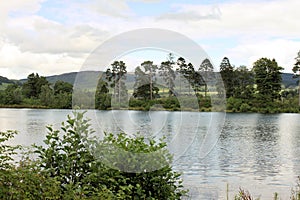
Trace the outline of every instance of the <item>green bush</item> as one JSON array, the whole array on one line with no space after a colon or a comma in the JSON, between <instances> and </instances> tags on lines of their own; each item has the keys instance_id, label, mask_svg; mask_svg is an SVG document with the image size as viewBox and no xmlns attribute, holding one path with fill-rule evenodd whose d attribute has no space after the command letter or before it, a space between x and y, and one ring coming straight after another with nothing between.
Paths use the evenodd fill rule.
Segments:
<instances>
[{"instance_id":1,"label":"green bush","mask_svg":"<svg viewBox=\"0 0 300 200\"><path fill-rule=\"evenodd\" d=\"M17 164L12 163L13 159L12 156L21 147L12 147L4 143L16 134L14 131L0 132L0 199L96 199L179 199L187 193L183 188L179 173L174 172L170 165L172 158L166 148L166 143L161 140L147 139L141 136L134 138L128 137L124 132L116 135L107 134L101 142L90 136L94 131L90 128L89 120L85 119L83 113L75 113L73 117L69 116L66 123L62 123L62 133L58 130L54 130L51 126L47 127L48 133L44 142L44 146L34 146L34 151L38 157L36 160L23 159ZM114 159L114 164L112 167L103 160L103 155L109 155L109 158ZM122 168L120 164L126 165L130 171ZM113 147L122 151L111 151L107 153ZM131 152L130 158L125 156L126 152ZM155 168L149 168L149 163L144 161L151 161L150 165Z\"/></svg>"},{"instance_id":2,"label":"green bush","mask_svg":"<svg viewBox=\"0 0 300 200\"><path fill-rule=\"evenodd\" d=\"M96 147L96 154L100 161L105 159L107 163L111 163L111 166L104 168L106 171L101 171L99 178L107 177L107 174L115 174L110 178L105 178L101 181L112 191L117 192L121 189L125 196L129 196L135 199L146 199L150 198L157 199L180 199L186 192L181 185L180 174L172 171L170 164L172 160L172 156L168 152L166 148L166 143L162 141L158 142L153 139L148 140L141 136L134 138L127 137L123 132L115 136L112 134L107 134L104 140ZM114 187L118 184L118 188Z\"/></svg>"},{"instance_id":3,"label":"green bush","mask_svg":"<svg viewBox=\"0 0 300 200\"><path fill-rule=\"evenodd\" d=\"M67 122L62 124L63 134L49 126L45 141L45 146L40 146L36 147L36 152L40 159L40 167L43 173L52 178L58 181L61 189L62 199L91 198L96 198L107 195L113 199L181 199L179 198L187 193L183 188L179 173L173 172L169 163L171 163L171 157L166 148L166 143L153 140L147 141L144 137L130 138L123 133L117 135L107 134L101 142L88 136L94 131L90 129L89 121L84 118L82 113L75 113L73 117L68 116ZM123 155L124 152L146 153L146 157L154 164L160 163L159 168L152 171L142 171L135 172L136 168L141 168L144 160L140 160L134 154L129 158ZM105 155L111 155L117 165L110 166L102 159ZM122 164L132 167L131 172L128 172L119 165ZM112 150L111 147L118 147L120 151L104 151L107 150ZM117 161L122 161L128 163L122 163ZM151 157L147 157L148 153Z\"/></svg>"},{"instance_id":4,"label":"green bush","mask_svg":"<svg viewBox=\"0 0 300 200\"><path fill-rule=\"evenodd\" d=\"M243 103L240 107L240 109L239 107L240 112L248 112L252 109L251 108L247 103Z\"/></svg>"},{"instance_id":5,"label":"green bush","mask_svg":"<svg viewBox=\"0 0 300 200\"><path fill-rule=\"evenodd\" d=\"M7 199L11 200L24 199L60 199L60 192L58 183L56 180L46 176L42 173L36 162L31 161L27 159L21 160L17 165L13 161L13 155L15 155L17 150L21 150L21 146L10 146L6 144L6 141L14 137L17 132L13 131L9 131L5 132L0 132L0 199L6 200Z\"/></svg>"},{"instance_id":6,"label":"green bush","mask_svg":"<svg viewBox=\"0 0 300 200\"><path fill-rule=\"evenodd\" d=\"M55 179L47 176L42 173L35 163L31 161L27 162L23 160L19 165L5 170L0 170L0 199L44 199L60 199L60 187L59 182Z\"/></svg>"}]
</instances>

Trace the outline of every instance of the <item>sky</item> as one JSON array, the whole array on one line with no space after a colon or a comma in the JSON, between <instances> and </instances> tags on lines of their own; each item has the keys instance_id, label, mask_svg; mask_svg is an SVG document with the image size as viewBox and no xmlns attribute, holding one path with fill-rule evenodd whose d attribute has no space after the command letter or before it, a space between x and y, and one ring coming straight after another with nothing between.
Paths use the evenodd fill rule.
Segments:
<instances>
[{"instance_id":1,"label":"sky","mask_svg":"<svg viewBox=\"0 0 300 200\"><path fill-rule=\"evenodd\" d=\"M275 58L279 65L283 67L285 72L291 73L297 53L300 49L300 28L299 24L300 14L299 10L300 0L183 0L71 0L10 0L8 1L0 1L0 75L13 79L26 78L29 73L36 72L43 76L53 75L80 70L82 65L91 53L104 42L113 37L128 31L144 28L159 28L177 32L188 37L203 48L217 69L223 57L228 57L231 63L236 66L244 65L251 69L255 61L262 57ZM153 57L154 62L159 62L165 55L160 52L158 57L147 51L142 53L127 55L125 61L128 66L135 67L143 60Z\"/></svg>"}]
</instances>

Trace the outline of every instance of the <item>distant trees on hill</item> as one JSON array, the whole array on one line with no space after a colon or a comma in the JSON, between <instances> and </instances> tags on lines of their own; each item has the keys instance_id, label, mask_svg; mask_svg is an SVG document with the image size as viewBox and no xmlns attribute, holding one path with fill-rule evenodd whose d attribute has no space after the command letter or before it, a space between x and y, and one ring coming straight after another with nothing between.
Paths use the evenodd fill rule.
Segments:
<instances>
[{"instance_id":1,"label":"distant trees on hill","mask_svg":"<svg viewBox=\"0 0 300 200\"><path fill-rule=\"evenodd\" d=\"M28 75L27 80L23 85L12 84L8 85L4 91L0 91L0 96L2 97L0 100L0 104L8 105L12 105L35 106L40 107L42 106L50 108L72 108L72 94L73 88L72 84L58 80L53 86L48 82L45 77L41 76L40 77L37 73L33 73Z\"/></svg>"},{"instance_id":2,"label":"distant trees on hill","mask_svg":"<svg viewBox=\"0 0 300 200\"><path fill-rule=\"evenodd\" d=\"M283 68L279 66L275 59L262 58L255 61L251 70L244 66L235 67L226 56L223 58L220 64L220 73L223 83L215 79L216 73L212 64L208 58L204 59L199 66L195 66L187 61L182 57L175 59L174 54L169 54L166 59L159 64L156 64L152 61L145 61L135 68L134 79L131 76L129 83L127 80L127 67L125 61L114 61L98 80L98 84L96 88L86 88L78 91L76 96L80 101L75 100L74 102L81 102L80 105L74 105L82 108L94 108L103 110L112 109L128 109L148 110L159 104L162 108L170 110L195 110L208 111L212 109L212 98L218 98L224 96L226 91L227 107L227 111L240 112L299 112L298 99L295 97L300 93L295 90L282 87L282 76L281 72ZM0 91L0 104L5 105L29 105L42 106L48 108L71 108L72 104L73 84L59 80L52 84L48 82L46 78L37 74L33 73L28 75L27 79L22 85L12 84L8 85L5 90ZM298 54L293 72L298 73L300 70L300 57ZM83 80L92 81L88 76ZM197 101L195 106L194 96Z\"/></svg>"}]
</instances>

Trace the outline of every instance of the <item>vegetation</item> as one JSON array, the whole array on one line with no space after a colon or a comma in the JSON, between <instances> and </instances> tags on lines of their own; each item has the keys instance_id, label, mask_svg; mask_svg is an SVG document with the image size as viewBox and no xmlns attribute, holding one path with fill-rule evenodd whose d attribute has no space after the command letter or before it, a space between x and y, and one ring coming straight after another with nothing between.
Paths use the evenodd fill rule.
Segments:
<instances>
[{"instance_id":1,"label":"vegetation","mask_svg":"<svg viewBox=\"0 0 300 200\"><path fill-rule=\"evenodd\" d=\"M103 140L99 141L92 137L93 130L90 127L89 120L85 119L83 113L74 113L74 116L68 116L67 121L62 123L61 131L52 129L52 126L47 126L48 132L43 146L34 146L30 149L19 146L13 146L7 145L7 141L12 138L18 133L14 131L0 132L0 198L4 200L9 199L13 200L16 199L180 199L185 196L188 196L187 190L183 188L179 173L173 171L170 165L172 157L167 151L165 142L152 139L154 138L147 139L141 136L135 138L131 138L122 133L116 135L112 134L106 134ZM241 188L237 195L233 199L240 200L250 200L254 199L250 192ZM300 200L300 187L299 183L292 190L290 199L295 200ZM138 155L145 152L146 159L151 161L154 166L162 166L156 169L147 171L148 167L146 162ZM20 151L23 151L21 161L14 160ZM279 194L274 192L274 199L279 199ZM36 159L29 159L34 152ZM123 165L130 168L122 170ZM131 156L127 156L123 154L129 152ZM108 161L114 161L109 164Z\"/></svg>"},{"instance_id":2,"label":"vegetation","mask_svg":"<svg viewBox=\"0 0 300 200\"><path fill-rule=\"evenodd\" d=\"M170 53L166 61L162 62L158 68L152 61L146 61L136 68L135 73L136 80L132 95L129 99L129 105L124 102L115 108L126 108L138 110L143 110L156 109L158 103L162 109L171 110L185 110L208 111L212 110L211 98L215 95L222 97L223 93L222 86L215 82L213 83L217 87L214 89L207 84L214 81L214 77L213 66L208 59L204 59L197 71L191 63L187 63L185 59L181 57L174 63L174 56ZM284 88L282 84L282 72L283 68L278 65L275 59L262 58L253 63L253 67L250 71L246 66L234 67L226 56L220 64L220 72L225 88L227 104L226 110L229 112L256 112L267 113L290 112L299 112L297 96L298 92L295 88ZM115 93L111 93L105 79L100 79L96 95L96 107L100 109L111 109L112 107L110 100ZM156 83L159 78L165 84L161 85ZM110 85L114 91L119 89ZM196 106L193 98L197 98ZM130 96L130 94L123 94L123 96ZM189 103L182 105L182 101ZM124 93L129 91L124 89ZM121 75L125 76L125 72ZM176 86L175 81L178 83Z\"/></svg>"},{"instance_id":3,"label":"vegetation","mask_svg":"<svg viewBox=\"0 0 300 200\"><path fill-rule=\"evenodd\" d=\"M224 83L215 80L216 73L209 59L205 58L199 66L195 66L180 56L176 61L173 54L169 54L165 61L158 65L154 64L153 61L146 61L136 68L134 74L128 74L125 62L121 61L114 61L108 69L102 75L98 73L86 72L87 75L82 78L82 88L76 88L75 95L73 95L73 101L74 105L84 109L90 108L94 108L102 110L119 109L147 110L160 108L165 110L224 111L222 108L216 109L211 101L218 99L226 95L226 110L229 112L256 112L267 113L290 112L299 112L299 91L287 75L282 75L283 68L278 65L275 59L262 58L257 60L253 65L252 69L242 66L236 67L230 63L229 58L224 57L220 64L220 74ZM27 107L50 108L72 108L72 99L73 87L71 83L58 80L52 83L48 82L46 78L32 72L22 84L2 83L7 84L4 90L0 90L0 107ZM299 63L300 59L298 54L293 70L295 77L299 76ZM97 88L88 87L93 80L98 81ZM66 80L75 80L68 75ZM52 76L52 81L57 78ZM287 84L283 85L283 79Z\"/></svg>"},{"instance_id":4,"label":"vegetation","mask_svg":"<svg viewBox=\"0 0 300 200\"><path fill-rule=\"evenodd\" d=\"M51 126L47 127L48 131L43 146L34 146L33 151L37 155L35 160L30 160L28 156L30 152L27 152L25 157L18 163L14 163L12 156L22 147L13 147L4 144L8 139L13 137L17 133L12 131L4 132L0 132L0 199L7 199L179 199L187 193L183 188L179 173L173 171L170 162L171 156L166 149L166 143L152 139L148 141L144 137L130 138L123 133L115 135L107 133L103 140L99 141L90 136L93 131L90 127L89 121L85 119L82 113L75 113L73 117L69 116L67 121L63 123L61 129L63 133L58 130L54 130ZM151 171L127 172L114 167L111 167L105 163L100 155L95 153L103 152L103 146L108 147L116 147L123 149L127 152L139 153L152 153L159 152L158 157L152 157L152 163L163 163L162 167ZM127 161L132 167L140 165L144 167L135 153ZM106 154L117 163L119 157L111 157L116 155Z\"/></svg>"},{"instance_id":5,"label":"vegetation","mask_svg":"<svg viewBox=\"0 0 300 200\"><path fill-rule=\"evenodd\" d=\"M239 193L233 198L236 200L260 200L260 198L254 199L254 198L250 193L250 192L244 189L240 188ZM290 200L300 200L300 177L298 177L298 179L297 186L291 190ZM279 195L276 191L274 194L274 200L280 200Z\"/></svg>"},{"instance_id":6,"label":"vegetation","mask_svg":"<svg viewBox=\"0 0 300 200\"><path fill-rule=\"evenodd\" d=\"M21 85L15 84L9 84L4 90L0 91L0 104L3 107L26 107L49 108L72 108L72 99L73 85L67 82L60 81L60 80L56 81L54 85L52 85L47 81L45 77L33 73L27 76L27 81Z\"/></svg>"}]
</instances>

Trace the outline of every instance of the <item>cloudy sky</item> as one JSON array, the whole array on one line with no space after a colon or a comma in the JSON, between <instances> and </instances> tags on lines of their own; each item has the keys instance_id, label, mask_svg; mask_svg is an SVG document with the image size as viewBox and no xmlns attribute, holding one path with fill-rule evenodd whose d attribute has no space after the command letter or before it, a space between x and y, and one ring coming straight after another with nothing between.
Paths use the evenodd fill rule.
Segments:
<instances>
[{"instance_id":1,"label":"cloudy sky","mask_svg":"<svg viewBox=\"0 0 300 200\"><path fill-rule=\"evenodd\" d=\"M26 77L29 73L36 72L44 76L79 70L90 53L103 42L112 37L127 31L143 28L162 28L178 32L190 38L202 46L217 67L224 56L228 57L234 66L245 65L251 68L254 61L262 57L275 58L280 65L285 68L285 72L291 72L297 53L300 49L300 28L299 24L300 14L300 0L187 0L77 0L10 0L8 1L0 1L0 75L17 79ZM127 65L134 65L134 56L132 56Z\"/></svg>"}]
</instances>

